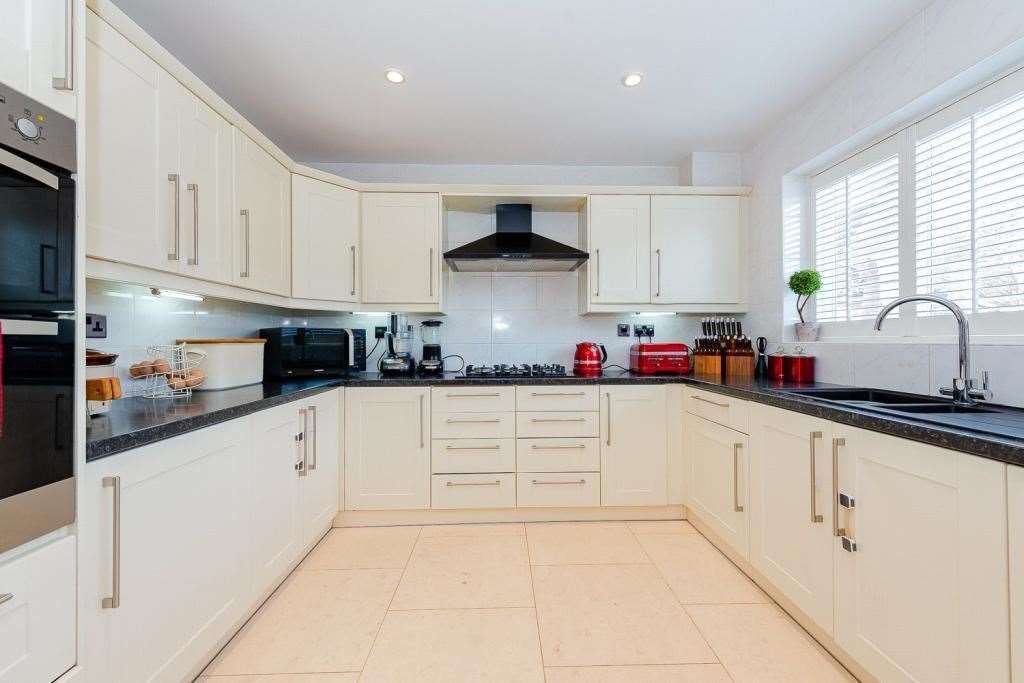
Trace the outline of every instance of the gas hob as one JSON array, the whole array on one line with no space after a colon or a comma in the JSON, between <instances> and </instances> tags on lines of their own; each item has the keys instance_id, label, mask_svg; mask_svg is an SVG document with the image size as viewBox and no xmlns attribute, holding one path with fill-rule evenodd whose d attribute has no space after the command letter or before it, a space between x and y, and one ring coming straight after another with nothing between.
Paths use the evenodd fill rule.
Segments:
<instances>
[{"instance_id":1,"label":"gas hob","mask_svg":"<svg viewBox=\"0 0 1024 683\"><path fill-rule=\"evenodd\" d=\"M470 378L506 378L529 377L567 377L566 366L554 364L513 365L501 364L502 365L480 366L468 365L465 369L465 377Z\"/></svg>"}]
</instances>

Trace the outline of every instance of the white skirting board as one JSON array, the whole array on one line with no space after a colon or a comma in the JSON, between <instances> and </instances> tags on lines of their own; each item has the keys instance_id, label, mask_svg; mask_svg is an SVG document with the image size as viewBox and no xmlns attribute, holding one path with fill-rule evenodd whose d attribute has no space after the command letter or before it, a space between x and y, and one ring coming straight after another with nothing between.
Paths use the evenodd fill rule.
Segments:
<instances>
[{"instance_id":1,"label":"white skirting board","mask_svg":"<svg viewBox=\"0 0 1024 683\"><path fill-rule=\"evenodd\" d=\"M334 527L361 527L444 524L501 523L564 521L636 521L681 520L686 519L686 511L683 505L671 505L652 507L591 507L569 508L520 508L467 510L455 509L355 511L340 511L334 519Z\"/></svg>"}]
</instances>

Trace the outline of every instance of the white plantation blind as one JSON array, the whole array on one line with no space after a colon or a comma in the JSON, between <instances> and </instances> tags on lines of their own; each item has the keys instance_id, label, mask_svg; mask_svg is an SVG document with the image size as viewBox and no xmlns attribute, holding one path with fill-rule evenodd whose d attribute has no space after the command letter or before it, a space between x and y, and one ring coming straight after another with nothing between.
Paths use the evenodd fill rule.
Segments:
<instances>
[{"instance_id":1,"label":"white plantation blind","mask_svg":"<svg viewBox=\"0 0 1024 683\"><path fill-rule=\"evenodd\" d=\"M915 142L916 292L942 295L958 303L966 312L1024 311L1024 92L977 111ZM919 309L925 315L941 310L933 306Z\"/></svg>"},{"instance_id":2,"label":"white plantation blind","mask_svg":"<svg viewBox=\"0 0 1024 683\"><path fill-rule=\"evenodd\" d=\"M899 294L899 155L893 154L817 189L814 195L815 267L822 276L822 288L816 297L816 319L820 322L835 322L873 318L883 305Z\"/></svg>"}]
</instances>

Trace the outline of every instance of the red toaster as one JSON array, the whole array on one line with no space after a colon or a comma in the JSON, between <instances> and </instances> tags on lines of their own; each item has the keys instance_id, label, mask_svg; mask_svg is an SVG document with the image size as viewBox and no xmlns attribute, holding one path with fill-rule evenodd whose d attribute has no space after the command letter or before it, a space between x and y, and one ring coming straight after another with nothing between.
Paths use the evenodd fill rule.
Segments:
<instances>
[{"instance_id":1,"label":"red toaster","mask_svg":"<svg viewBox=\"0 0 1024 683\"><path fill-rule=\"evenodd\" d=\"M630 371L640 374L688 374L690 370L690 364L689 347L683 343L637 343L630 346Z\"/></svg>"}]
</instances>

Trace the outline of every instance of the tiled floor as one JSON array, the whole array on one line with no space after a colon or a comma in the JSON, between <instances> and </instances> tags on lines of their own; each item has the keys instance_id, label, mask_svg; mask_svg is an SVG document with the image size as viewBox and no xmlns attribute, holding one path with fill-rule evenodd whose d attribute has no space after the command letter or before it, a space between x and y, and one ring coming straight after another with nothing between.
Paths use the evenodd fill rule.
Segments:
<instances>
[{"instance_id":1,"label":"tiled floor","mask_svg":"<svg viewBox=\"0 0 1024 683\"><path fill-rule=\"evenodd\" d=\"M687 522L499 524L333 530L198 678L203 683L296 683L512 681L623 683L765 681L809 682L848 681L850 675Z\"/></svg>"}]
</instances>

